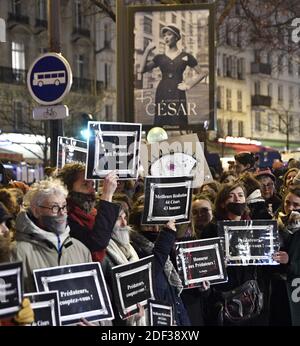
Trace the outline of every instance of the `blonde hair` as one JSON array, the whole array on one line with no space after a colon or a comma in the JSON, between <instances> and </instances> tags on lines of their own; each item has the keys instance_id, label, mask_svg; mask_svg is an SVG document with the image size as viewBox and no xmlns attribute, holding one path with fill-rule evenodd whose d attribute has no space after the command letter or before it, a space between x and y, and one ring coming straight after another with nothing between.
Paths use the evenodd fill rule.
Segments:
<instances>
[{"instance_id":1,"label":"blonde hair","mask_svg":"<svg viewBox=\"0 0 300 346\"><path fill-rule=\"evenodd\" d=\"M52 195L63 195L66 199L68 192L61 181L60 179L49 178L35 183L31 186L29 190L24 197L24 208L29 209L33 206L37 206L43 203L45 199Z\"/></svg>"}]
</instances>

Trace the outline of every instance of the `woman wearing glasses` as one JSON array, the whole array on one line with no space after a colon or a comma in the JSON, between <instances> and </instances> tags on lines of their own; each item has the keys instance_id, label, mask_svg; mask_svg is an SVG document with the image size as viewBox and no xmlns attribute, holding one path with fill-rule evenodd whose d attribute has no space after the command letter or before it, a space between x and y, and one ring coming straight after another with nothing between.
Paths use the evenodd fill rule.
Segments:
<instances>
[{"instance_id":1,"label":"woman wearing glasses","mask_svg":"<svg viewBox=\"0 0 300 346\"><path fill-rule=\"evenodd\" d=\"M20 212L17 217L16 224L16 245L13 251L13 260L23 262L25 292L31 292L35 291L32 273L34 269L38 269L64 265L84 263L92 261L90 251L80 242L69 235L70 230L67 224L67 203L66 201L67 191L59 180L49 179L33 184L24 198L24 203L26 210Z\"/></svg>"}]
</instances>

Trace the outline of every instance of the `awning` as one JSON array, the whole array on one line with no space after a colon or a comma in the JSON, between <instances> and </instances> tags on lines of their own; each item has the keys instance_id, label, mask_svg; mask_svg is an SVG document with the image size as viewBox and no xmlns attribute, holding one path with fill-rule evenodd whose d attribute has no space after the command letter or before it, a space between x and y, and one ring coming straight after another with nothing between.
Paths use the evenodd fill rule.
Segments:
<instances>
[{"instance_id":1,"label":"awning","mask_svg":"<svg viewBox=\"0 0 300 346\"><path fill-rule=\"evenodd\" d=\"M233 156L237 153L244 151L247 151L255 153L267 151L273 151L274 149L270 147L260 145L250 144L227 143L212 142L208 142L207 144L207 148L208 152L212 153L215 152L219 153L222 157L229 156Z\"/></svg>"},{"instance_id":2,"label":"awning","mask_svg":"<svg viewBox=\"0 0 300 346\"><path fill-rule=\"evenodd\" d=\"M24 161L23 155L19 153L12 152L8 150L6 150L2 148L0 148L0 160L9 161L19 162Z\"/></svg>"}]
</instances>

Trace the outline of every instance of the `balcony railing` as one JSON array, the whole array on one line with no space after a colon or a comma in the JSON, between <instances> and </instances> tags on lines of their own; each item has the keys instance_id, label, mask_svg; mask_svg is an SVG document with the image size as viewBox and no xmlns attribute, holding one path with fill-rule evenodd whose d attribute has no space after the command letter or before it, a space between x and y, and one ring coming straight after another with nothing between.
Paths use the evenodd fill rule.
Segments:
<instances>
[{"instance_id":1,"label":"balcony railing","mask_svg":"<svg viewBox=\"0 0 300 346\"><path fill-rule=\"evenodd\" d=\"M90 30L85 28L79 27L74 27L73 30L72 35L78 36L77 35L86 37L90 38Z\"/></svg>"},{"instance_id":2,"label":"balcony railing","mask_svg":"<svg viewBox=\"0 0 300 346\"><path fill-rule=\"evenodd\" d=\"M76 77L73 77L73 82L71 91L74 92L82 92L86 94L89 94L94 95L96 91L96 95L100 95L104 88L103 86L103 82L101 81L96 81L96 85L95 85L93 80L80 78ZM96 90L95 89L96 86Z\"/></svg>"},{"instance_id":3,"label":"balcony railing","mask_svg":"<svg viewBox=\"0 0 300 346\"><path fill-rule=\"evenodd\" d=\"M48 24L47 20L46 19L42 19L36 18L35 21L35 27L38 27L47 28Z\"/></svg>"},{"instance_id":4,"label":"balcony railing","mask_svg":"<svg viewBox=\"0 0 300 346\"><path fill-rule=\"evenodd\" d=\"M15 69L9 68L11 67L6 67L0 66L0 83L15 84L23 85L27 82L26 81L27 70Z\"/></svg>"},{"instance_id":5,"label":"balcony railing","mask_svg":"<svg viewBox=\"0 0 300 346\"><path fill-rule=\"evenodd\" d=\"M29 17L27 16L22 15L14 13L11 13L11 11L8 15L8 22L15 22L23 24L27 24L28 26L29 22Z\"/></svg>"},{"instance_id":6,"label":"balcony railing","mask_svg":"<svg viewBox=\"0 0 300 346\"><path fill-rule=\"evenodd\" d=\"M252 106L260 106L271 107L271 103L272 99L270 96L260 95L253 95L252 98Z\"/></svg>"},{"instance_id":7,"label":"balcony railing","mask_svg":"<svg viewBox=\"0 0 300 346\"><path fill-rule=\"evenodd\" d=\"M264 63L251 63L251 73L254 74L258 74L258 73L262 74L271 75L271 71L272 69L270 64Z\"/></svg>"}]
</instances>

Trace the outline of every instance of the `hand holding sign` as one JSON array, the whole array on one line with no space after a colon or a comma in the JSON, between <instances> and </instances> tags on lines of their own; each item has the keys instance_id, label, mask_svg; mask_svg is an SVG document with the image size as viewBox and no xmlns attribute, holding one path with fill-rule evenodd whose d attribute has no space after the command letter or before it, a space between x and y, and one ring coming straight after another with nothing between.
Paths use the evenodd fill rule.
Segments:
<instances>
[{"instance_id":1,"label":"hand holding sign","mask_svg":"<svg viewBox=\"0 0 300 346\"><path fill-rule=\"evenodd\" d=\"M24 298L22 302L22 306L18 313L14 319L18 324L23 324L21 325L27 324L31 324L34 320L34 313L30 303L30 301L28 298Z\"/></svg>"},{"instance_id":2,"label":"hand holding sign","mask_svg":"<svg viewBox=\"0 0 300 346\"><path fill-rule=\"evenodd\" d=\"M112 198L117 186L118 176L116 173L116 171L112 171L105 177L103 187L103 192L101 196L101 199L110 202L112 201Z\"/></svg>"},{"instance_id":3,"label":"hand holding sign","mask_svg":"<svg viewBox=\"0 0 300 346\"><path fill-rule=\"evenodd\" d=\"M283 264L287 264L289 260L289 257L287 253L283 251L279 251L279 252L274 253L272 257L276 262Z\"/></svg>"},{"instance_id":4,"label":"hand holding sign","mask_svg":"<svg viewBox=\"0 0 300 346\"><path fill-rule=\"evenodd\" d=\"M166 229L167 228L175 232L178 230L176 230L175 219L171 219L166 225Z\"/></svg>"}]
</instances>

